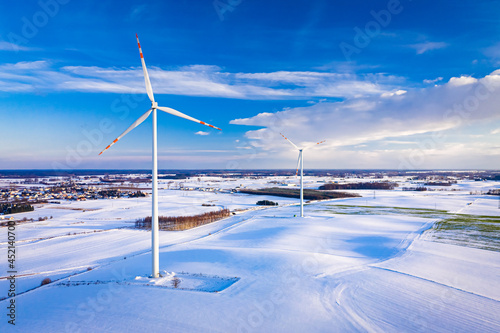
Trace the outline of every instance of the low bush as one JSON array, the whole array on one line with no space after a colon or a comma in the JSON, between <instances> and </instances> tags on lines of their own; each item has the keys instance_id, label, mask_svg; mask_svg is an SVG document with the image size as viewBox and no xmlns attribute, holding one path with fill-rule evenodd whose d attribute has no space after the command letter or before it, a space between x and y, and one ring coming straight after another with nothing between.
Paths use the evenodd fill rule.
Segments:
<instances>
[{"instance_id":1,"label":"low bush","mask_svg":"<svg viewBox=\"0 0 500 333\"><path fill-rule=\"evenodd\" d=\"M256 205L273 206L277 206L278 204L279 203L267 200L261 200L256 202Z\"/></svg>"},{"instance_id":2,"label":"low bush","mask_svg":"<svg viewBox=\"0 0 500 333\"><path fill-rule=\"evenodd\" d=\"M371 190L392 190L399 185L393 182L383 181L381 182L368 182L346 183L342 184L334 183L324 185L319 187L320 190L347 190L345 189L354 190L362 190L366 189Z\"/></svg>"},{"instance_id":3,"label":"low bush","mask_svg":"<svg viewBox=\"0 0 500 333\"><path fill-rule=\"evenodd\" d=\"M41 286L48 284L52 282L50 278L46 277L48 278L43 279L41 283Z\"/></svg>"}]
</instances>

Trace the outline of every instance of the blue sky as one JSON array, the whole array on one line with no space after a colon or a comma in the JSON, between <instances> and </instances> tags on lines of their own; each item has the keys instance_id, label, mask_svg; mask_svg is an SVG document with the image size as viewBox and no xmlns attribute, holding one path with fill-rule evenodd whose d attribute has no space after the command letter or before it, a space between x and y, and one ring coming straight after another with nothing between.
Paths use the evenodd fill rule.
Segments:
<instances>
[{"instance_id":1,"label":"blue sky","mask_svg":"<svg viewBox=\"0 0 500 333\"><path fill-rule=\"evenodd\" d=\"M500 46L500 1L261 1L257 0L141 1L99 1L44 0L0 3L0 154L0 169L151 168L151 119L147 120L101 156L96 155L150 107L145 90L135 33L139 34L157 102L222 128L222 132L163 113L158 115L159 167L164 169L185 168L247 169L252 168L295 168L297 155L278 133L283 133L301 147L323 140L327 142L305 151L305 168L384 168L399 169L442 168L453 169L498 168L500 160Z\"/></svg>"}]
</instances>

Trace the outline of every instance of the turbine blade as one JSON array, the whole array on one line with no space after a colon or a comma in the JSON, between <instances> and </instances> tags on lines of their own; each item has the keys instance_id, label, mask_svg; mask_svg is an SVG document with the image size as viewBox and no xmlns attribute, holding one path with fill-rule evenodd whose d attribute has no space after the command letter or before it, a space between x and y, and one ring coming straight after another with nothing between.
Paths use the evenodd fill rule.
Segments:
<instances>
[{"instance_id":1,"label":"turbine blade","mask_svg":"<svg viewBox=\"0 0 500 333\"><path fill-rule=\"evenodd\" d=\"M105 151L115 144L115 143L123 137L133 129L139 125L149 116L152 111L152 109L150 109L139 118L130 126L118 137L109 145L102 151L98 154L100 155Z\"/></svg>"},{"instance_id":2,"label":"turbine blade","mask_svg":"<svg viewBox=\"0 0 500 333\"><path fill-rule=\"evenodd\" d=\"M143 55L141 46L139 40L137 33L136 35L137 41L140 53L141 60L143 72L144 74L145 84L148 96L151 102L154 102L154 97L152 88L151 84L147 70Z\"/></svg>"},{"instance_id":3,"label":"turbine blade","mask_svg":"<svg viewBox=\"0 0 500 333\"><path fill-rule=\"evenodd\" d=\"M281 133L280 134L281 136L291 144L291 145L297 149L299 149L295 144Z\"/></svg>"},{"instance_id":4,"label":"turbine blade","mask_svg":"<svg viewBox=\"0 0 500 333\"><path fill-rule=\"evenodd\" d=\"M296 172L296 178L298 175L298 173L301 156L301 153L299 152L297 163Z\"/></svg>"},{"instance_id":5,"label":"turbine blade","mask_svg":"<svg viewBox=\"0 0 500 333\"><path fill-rule=\"evenodd\" d=\"M314 144L311 144L303 148L306 149L310 148L316 145L318 145L327 141L325 140L318 142Z\"/></svg>"},{"instance_id":6,"label":"turbine blade","mask_svg":"<svg viewBox=\"0 0 500 333\"><path fill-rule=\"evenodd\" d=\"M167 107L157 107L157 109L173 115L199 123L216 129L221 130L220 128L214 126L194 118L187 115L171 108Z\"/></svg>"}]
</instances>

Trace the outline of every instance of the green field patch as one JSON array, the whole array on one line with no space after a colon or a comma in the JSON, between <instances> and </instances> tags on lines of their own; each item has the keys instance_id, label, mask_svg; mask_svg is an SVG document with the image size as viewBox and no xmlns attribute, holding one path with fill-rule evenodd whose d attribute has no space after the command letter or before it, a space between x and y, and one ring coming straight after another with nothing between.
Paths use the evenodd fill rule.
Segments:
<instances>
[{"instance_id":1,"label":"green field patch","mask_svg":"<svg viewBox=\"0 0 500 333\"><path fill-rule=\"evenodd\" d=\"M443 218L444 214L445 215L449 213L445 210L419 208L394 207L388 206L368 206L346 205L322 205L327 209L323 209L320 211L336 214L363 215L402 215L418 217L431 218Z\"/></svg>"},{"instance_id":2,"label":"green field patch","mask_svg":"<svg viewBox=\"0 0 500 333\"><path fill-rule=\"evenodd\" d=\"M435 223L428 232L432 240L440 242L489 250L500 251L500 217L494 216L475 215L463 214L455 214L455 215L445 218Z\"/></svg>"},{"instance_id":3,"label":"green field patch","mask_svg":"<svg viewBox=\"0 0 500 333\"><path fill-rule=\"evenodd\" d=\"M427 239L433 241L494 251L500 251L500 217L496 216L461 214L451 213L445 210L418 208L396 207L384 206L340 205L328 204L321 207L324 208L316 211L336 214L359 215L402 215L414 217L430 218L438 220L426 233Z\"/></svg>"}]
</instances>

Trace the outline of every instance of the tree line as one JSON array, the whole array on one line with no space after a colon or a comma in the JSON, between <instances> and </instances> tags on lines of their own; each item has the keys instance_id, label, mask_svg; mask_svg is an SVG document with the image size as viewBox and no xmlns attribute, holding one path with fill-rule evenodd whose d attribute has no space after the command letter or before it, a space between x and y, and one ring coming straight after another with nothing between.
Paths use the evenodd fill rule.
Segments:
<instances>
[{"instance_id":1,"label":"tree line","mask_svg":"<svg viewBox=\"0 0 500 333\"><path fill-rule=\"evenodd\" d=\"M258 195L265 195L285 197L296 198L300 198L300 193L299 189L295 189L283 188L271 187L273 188L255 189L242 189L238 192L242 193ZM317 190L309 189L304 189L303 193L306 200L321 200L341 198L350 197L359 197L359 195L353 193L339 192L322 192Z\"/></svg>"},{"instance_id":2,"label":"tree line","mask_svg":"<svg viewBox=\"0 0 500 333\"><path fill-rule=\"evenodd\" d=\"M453 181L432 181L424 183L424 185L429 186L452 186L450 185L455 184L458 182L455 180Z\"/></svg>"},{"instance_id":3,"label":"tree line","mask_svg":"<svg viewBox=\"0 0 500 333\"><path fill-rule=\"evenodd\" d=\"M319 187L319 190L361 190L365 189L370 190L392 190L399 185L393 182L389 182L383 181L385 182L366 182L346 183L342 184L334 183L326 184Z\"/></svg>"},{"instance_id":4,"label":"tree line","mask_svg":"<svg viewBox=\"0 0 500 333\"><path fill-rule=\"evenodd\" d=\"M256 202L256 205L273 206L278 206L278 204L279 203L268 200L261 200Z\"/></svg>"},{"instance_id":5,"label":"tree line","mask_svg":"<svg viewBox=\"0 0 500 333\"><path fill-rule=\"evenodd\" d=\"M419 186L417 187L402 187L402 191L427 191L428 189L428 188L423 186Z\"/></svg>"},{"instance_id":6,"label":"tree line","mask_svg":"<svg viewBox=\"0 0 500 333\"><path fill-rule=\"evenodd\" d=\"M165 216L159 216L159 229L169 231L178 231L185 230L200 226L206 224L214 222L227 217L231 215L230 209L223 209L217 211L209 212L191 216L179 216L175 217ZM136 228L145 229L151 229L151 225L152 217L148 215L148 217L141 219L136 220L135 225Z\"/></svg>"},{"instance_id":7,"label":"tree line","mask_svg":"<svg viewBox=\"0 0 500 333\"><path fill-rule=\"evenodd\" d=\"M11 214L25 212L34 211L34 207L32 205L28 204L23 204L3 203L5 204L0 204L0 213L5 214Z\"/></svg>"}]
</instances>

